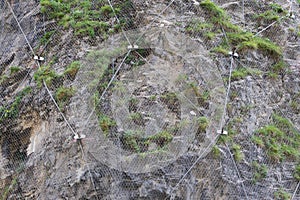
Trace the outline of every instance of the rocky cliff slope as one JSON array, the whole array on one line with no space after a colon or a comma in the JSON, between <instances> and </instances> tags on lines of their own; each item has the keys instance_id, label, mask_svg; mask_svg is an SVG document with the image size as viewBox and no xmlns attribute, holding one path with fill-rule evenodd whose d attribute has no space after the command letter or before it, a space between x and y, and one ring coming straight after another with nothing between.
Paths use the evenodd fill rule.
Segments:
<instances>
[{"instance_id":1,"label":"rocky cliff slope","mask_svg":"<svg viewBox=\"0 0 300 200\"><path fill-rule=\"evenodd\" d=\"M34 1L4 1L0 2L0 187L1 199L215 199L300 199L300 4L297 0L286 1L276 0L272 1L174 0L158 1L122 0L108 1L52 1L48 0Z\"/></svg>"}]
</instances>

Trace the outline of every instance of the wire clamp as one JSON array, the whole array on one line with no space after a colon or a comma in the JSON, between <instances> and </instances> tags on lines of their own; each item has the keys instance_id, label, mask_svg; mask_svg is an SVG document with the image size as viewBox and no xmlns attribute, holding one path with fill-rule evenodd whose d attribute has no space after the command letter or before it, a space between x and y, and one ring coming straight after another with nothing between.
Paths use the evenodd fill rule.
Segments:
<instances>
[{"instance_id":1,"label":"wire clamp","mask_svg":"<svg viewBox=\"0 0 300 200\"><path fill-rule=\"evenodd\" d=\"M228 135L228 132L225 130L217 130L217 133L223 135Z\"/></svg>"},{"instance_id":2,"label":"wire clamp","mask_svg":"<svg viewBox=\"0 0 300 200\"><path fill-rule=\"evenodd\" d=\"M139 48L138 45L129 45L127 48L130 50L138 49Z\"/></svg>"},{"instance_id":3,"label":"wire clamp","mask_svg":"<svg viewBox=\"0 0 300 200\"><path fill-rule=\"evenodd\" d=\"M233 57L234 58L239 58L239 54L233 51L231 51L227 54Z\"/></svg>"},{"instance_id":4,"label":"wire clamp","mask_svg":"<svg viewBox=\"0 0 300 200\"><path fill-rule=\"evenodd\" d=\"M86 136L82 134L80 135L79 136L78 134L74 136L74 139L78 141L78 140L82 140L82 139L86 138Z\"/></svg>"},{"instance_id":5,"label":"wire clamp","mask_svg":"<svg viewBox=\"0 0 300 200\"><path fill-rule=\"evenodd\" d=\"M193 0L193 4L196 6L199 6L200 4L198 1L194 0Z\"/></svg>"},{"instance_id":6,"label":"wire clamp","mask_svg":"<svg viewBox=\"0 0 300 200\"><path fill-rule=\"evenodd\" d=\"M289 18L294 19L295 19L295 14L294 16L293 12L290 12L288 15Z\"/></svg>"},{"instance_id":7,"label":"wire clamp","mask_svg":"<svg viewBox=\"0 0 300 200\"><path fill-rule=\"evenodd\" d=\"M34 56L34 60L43 61L45 60L44 57L36 56Z\"/></svg>"}]
</instances>

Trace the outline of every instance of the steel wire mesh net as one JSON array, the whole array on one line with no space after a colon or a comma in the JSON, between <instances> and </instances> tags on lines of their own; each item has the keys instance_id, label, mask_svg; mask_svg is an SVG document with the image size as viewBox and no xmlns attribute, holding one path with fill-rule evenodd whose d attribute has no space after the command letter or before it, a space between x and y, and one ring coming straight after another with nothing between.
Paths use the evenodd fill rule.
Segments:
<instances>
[{"instance_id":1,"label":"steel wire mesh net","mask_svg":"<svg viewBox=\"0 0 300 200\"><path fill-rule=\"evenodd\" d=\"M209 1L142 1L134 0L118 1L61 1L47 0L22 2L5 0L0 2L0 142L1 146L0 161L0 189L3 199L201 199L299 199L299 152L300 148L299 127L299 67L299 1Z\"/></svg>"}]
</instances>

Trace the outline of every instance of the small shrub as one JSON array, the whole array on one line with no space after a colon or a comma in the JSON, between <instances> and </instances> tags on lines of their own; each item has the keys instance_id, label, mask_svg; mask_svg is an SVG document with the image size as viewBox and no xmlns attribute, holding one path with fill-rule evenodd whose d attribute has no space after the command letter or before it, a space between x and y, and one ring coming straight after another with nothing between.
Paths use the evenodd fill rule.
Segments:
<instances>
[{"instance_id":1,"label":"small shrub","mask_svg":"<svg viewBox=\"0 0 300 200\"><path fill-rule=\"evenodd\" d=\"M59 77L59 76L55 71L50 68L50 66L42 66L35 72L34 77L34 78L37 83L38 87L41 87L43 83L44 80L45 82L48 86L52 84L52 81Z\"/></svg>"},{"instance_id":2,"label":"small shrub","mask_svg":"<svg viewBox=\"0 0 300 200\"><path fill-rule=\"evenodd\" d=\"M176 94L173 92L167 92L163 93L160 97L160 100L166 104L167 104L168 108L173 109L174 105L177 104L178 100L179 101Z\"/></svg>"},{"instance_id":3,"label":"small shrub","mask_svg":"<svg viewBox=\"0 0 300 200\"><path fill-rule=\"evenodd\" d=\"M107 137L108 134L110 129L116 125L116 122L108 116L106 115L101 114L103 115L101 115L97 118L99 119L99 124L102 130Z\"/></svg>"},{"instance_id":4,"label":"small shrub","mask_svg":"<svg viewBox=\"0 0 300 200\"><path fill-rule=\"evenodd\" d=\"M207 128L209 124L208 119L205 117L199 117L198 120L199 127L198 128L198 132L203 133L205 133Z\"/></svg>"},{"instance_id":5,"label":"small shrub","mask_svg":"<svg viewBox=\"0 0 300 200\"><path fill-rule=\"evenodd\" d=\"M129 117L133 122L139 125L143 125L144 123L143 117L141 113L138 112L134 112L130 114Z\"/></svg>"},{"instance_id":6,"label":"small shrub","mask_svg":"<svg viewBox=\"0 0 300 200\"><path fill-rule=\"evenodd\" d=\"M291 195L283 189L281 187L279 190L274 193L274 196L276 200L289 200L291 197Z\"/></svg>"},{"instance_id":7,"label":"small shrub","mask_svg":"<svg viewBox=\"0 0 300 200\"><path fill-rule=\"evenodd\" d=\"M206 10L209 16L209 20L216 25L218 25L222 27L226 31L231 31L236 32L234 31L239 31L240 29L239 27L233 24L229 21L229 17L227 16L225 11L210 0L205 0L201 2L200 5L204 10Z\"/></svg>"},{"instance_id":8,"label":"small shrub","mask_svg":"<svg viewBox=\"0 0 300 200\"><path fill-rule=\"evenodd\" d=\"M273 123L265 126L256 131L254 136L252 138L253 142L259 146L266 149L267 154L270 159L277 161L282 161L286 159L297 160L300 156L300 136L288 119L287 119L273 113L272 118Z\"/></svg>"},{"instance_id":9,"label":"small shrub","mask_svg":"<svg viewBox=\"0 0 300 200\"><path fill-rule=\"evenodd\" d=\"M20 107L20 104L24 96L25 96L31 92L32 91L31 87L25 87L22 91L17 94L15 99L11 105L6 108L2 107L0 107L0 122L5 119L12 118L16 118L18 116Z\"/></svg>"},{"instance_id":10,"label":"small shrub","mask_svg":"<svg viewBox=\"0 0 300 200\"><path fill-rule=\"evenodd\" d=\"M241 146L236 144L233 144L232 147L233 152L235 160L238 162L242 161L242 160L244 157L244 155L241 150Z\"/></svg>"},{"instance_id":11,"label":"small shrub","mask_svg":"<svg viewBox=\"0 0 300 200\"><path fill-rule=\"evenodd\" d=\"M264 142L262 138L258 136L254 136L256 135L252 136L252 141L257 145L260 147L264 147Z\"/></svg>"},{"instance_id":12,"label":"small shrub","mask_svg":"<svg viewBox=\"0 0 300 200\"><path fill-rule=\"evenodd\" d=\"M288 68L287 64L283 61L280 61L278 62L274 65L271 67L271 71L277 74L285 74Z\"/></svg>"},{"instance_id":13,"label":"small shrub","mask_svg":"<svg viewBox=\"0 0 300 200\"><path fill-rule=\"evenodd\" d=\"M253 177L253 181L256 182L266 177L268 172L267 166L263 164L260 165L258 162L254 161L252 164L252 165L254 172Z\"/></svg>"},{"instance_id":14,"label":"small shrub","mask_svg":"<svg viewBox=\"0 0 300 200\"><path fill-rule=\"evenodd\" d=\"M212 152L215 159L220 158L221 152L217 145L215 145L214 147L213 145Z\"/></svg>"},{"instance_id":15,"label":"small shrub","mask_svg":"<svg viewBox=\"0 0 300 200\"><path fill-rule=\"evenodd\" d=\"M299 164L297 165L296 165L293 175L294 178L298 181L300 181L300 164Z\"/></svg>"},{"instance_id":16,"label":"small shrub","mask_svg":"<svg viewBox=\"0 0 300 200\"><path fill-rule=\"evenodd\" d=\"M64 76L65 75L70 78L73 79L74 79L77 73L80 68L81 65L79 61L75 61L73 62L68 66L64 72Z\"/></svg>"},{"instance_id":17,"label":"small shrub","mask_svg":"<svg viewBox=\"0 0 300 200\"><path fill-rule=\"evenodd\" d=\"M47 13L50 19L54 19L61 25L65 28L73 28L76 35L85 36L95 37L97 35L102 35L103 39L110 32L119 31L121 27L125 27L125 24L129 24L130 18L130 14L122 12L122 15L120 11L126 7L127 1L114 5L115 9L115 14L111 7L107 5L105 1L96 1L94 2L86 0L80 1L75 1L45 0L41 0L41 13ZM114 17L114 14L118 15L121 22L117 26L110 23L110 18ZM49 32L44 35L41 40L41 44L46 44L52 34Z\"/></svg>"},{"instance_id":18,"label":"small shrub","mask_svg":"<svg viewBox=\"0 0 300 200\"><path fill-rule=\"evenodd\" d=\"M10 74L13 74L18 72L22 69L21 68L17 66L14 66L10 67Z\"/></svg>"},{"instance_id":19,"label":"small shrub","mask_svg":"<svg viewBox=\"0 0 300 200\"><path fill-rule=\"evenodd\" d=\"M167 144L172 141L173 137L173 135L169 132L165 130L163 131L162 131L154 135L148 137L146 140L153 142L154 142L161 147L165 146Z\"/></svg>"},{"instance_id":20,"label":"small shrub","mask_svg":"<svg viewBox=\"0 0 300 200\"><path fill-rule=\"evenodd\" d=\"M9 77L6 75L1 75L0 78L0 85L6 81L6 79L7 81Z\"/></svg>"},{"instance_id":21,"label":"small shrub","mask_svg":"<svg viewBox=\"0 0 300 200\"><path fill-rule=\"evenodd\" d=\"M141 152L140 145L138 143L141 139L141 133L139 132L134 131L130 130L127 131L126 130L124 135L123 139L124 137L124 142L126 146L130 149L135 151L135 152L139 153Z\"/></svg>"},{"instance_id":22,"label":"small shrub","mask_svg":"<svg viewBox=\"0 0 300 200\"><path fill-rule=\"evenodd\" d=\"M74 95L75 91L73 88L65 87L59 87L56 92L55 95L56 100L57 100L59 105L61 106L59 107L62 107L70 100L73 95Z\"/></svg>"},{"instance_id":23,"label":"small shrub","mask_svg":"<svg viewBox=\"0 0 300 200\"><path fill-rule=\"evenodd\" d=\"M55 32L54 30L52 31L46 32L42 37L40 40L40 44L42 45L46 45L49 41L49 40Z\"/></svg>"}]
</instances>

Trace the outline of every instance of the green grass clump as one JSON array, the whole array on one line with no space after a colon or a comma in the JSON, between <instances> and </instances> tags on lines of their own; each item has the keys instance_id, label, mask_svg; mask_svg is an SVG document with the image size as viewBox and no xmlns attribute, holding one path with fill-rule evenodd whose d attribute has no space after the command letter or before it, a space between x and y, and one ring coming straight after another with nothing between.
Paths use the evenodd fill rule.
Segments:
<instances>
[{"instance_id":1,"label":"green grass clump","mask_svg":"<svg viewBox=\"0 0 300 200\"><path fill-rule=\"evenodd\" d=\"M62 102L66 102L74 95L75 91L73 88L65 87L59 87L56 92L55 96L57 101Z\"/></svg>"},{"instance_id":2,"label":"green grass clump","mask_svg":"<svg viewBox=\"0 0 300 200\"><path fill-rule=\"evenodd\" d=\"M236 144L233 144L232 147L233 152L235 160L238 162L242 161L242 160L244 157L244 155L241 150L241 146Z\"/></svg>"},{"instance_id":3,"label":"green grass clump","mask_svg":"<svg viewBox=\"0 0 300 200\"><path fill-rule=\"evenodd\" d=\"M259 50L273 57L278 58L282 56L282 51L281 47L269 40L270 39L254 36L252 33L248 32L237 32L235 33L227 33L228 38L229 42L232 46L236 46L239 51L243 51L251 49L258 50Z\"/></svg>"},{"instance_id":4,"label":"green grass clump","mask_svg":"<svg viewBox=\"0 0 300 200\"><path fill-rule=\"evenodd\" d=\"M42 45L46 45L49 41L49 40L51 37L55 32L54 30L52 31L46 32L42 37L40 40L40 44Z\"/></svg>"},{"instance_id":5,"label":"green grass clump","mask_svg":"<svg viewBox=\"0 0 300 200\"><path fill-rule=\"evenodd\" d=\"M31 87L25 87L22 91L17 94L16 97L11 105L6 107L0 107L0 122L1 122L5 119L12 118L16 118L18 116L20 107L20 104L23 98L24 97L32 91Z\"/></svg>"},{"instance_id":6,"label":"green grass clump","mask_svg":"<svg viewBox=\"0 0 300 200\"><path fill-rule=\"evenodd\" d=\"M267 125L256 131L254 136L252 137L252 141L259 146L266 149L268 157L273 160L280 162L287 159L295 160L293 161L298 160L300 155L300 134L295 130L293 125L289 121L289 120L273 113L272 119L274 123Z\"/></svg>"},{"instance_id":7,"label":"green grass clump","mask_svg":"<svg viewBox=\"0 0 300 200\"><path fill-rule=\"evenodd\" d=\"M10 74L13 74L18 72L22 69L18 66L13 66L11 67L10 68Z\"/></svg>"},{"instance_id":8,"label":"green grass clump","mask_svg":"<svg viewBox=\"0 0 300 200\"><path fill-rule=\"evenodd\" d=\"M165 130L163 131L162 131L146 138L147 142L148 141L154 142L161 147L165 146L167 144L172 141L173 137L173 135L169 132Z\"/></svg>"},{"instance_id":9,"label":"green grass clump","mask_svg":"<svg viewBox=\"0 0 300 200\"><path fill-rule=\"evenodd\" d=\"M278 62L272 66L270 70L274 73L277 74L283 74L288 70L288 66L285 62L281 60L281 61Z\"/></svg>"},{"instance_id":10,"label":"green grass clump","mask_svg":"<svg viewBox=\"0 0 300 200\"><path fill-rule=\"evenodd\" d=\"M270 6L273 11L277 13L282 13L287 14L287 11L282 8L282 6L276 3L271 3Z\"/></svg>"},{"instance_id":11,"label":"green grass clump","mask_svg":"<svg viewBox=\"0 0 300 200\"><path fill-rule=\"evenodd\" d=\"M221 152L217 145L214 145L212 149L213 157L216 159L220 158L221 154Z\"/></svg>"},{"instance_id":12,"label":"green grass clump","mask_svg":"<svg viewBox=\"0 0 300 200\"><path fill-rule=\"evenodd\" d=\"M228 55L228 53L230 50L228 46L227 47L223 46L219 45L221 46L214 47L212 50L211 48L211 52L216 53L223 54L224 55Z\"/></svg>"},{"instance_id":13,"label":"green grass clump","mask_svg":"<svg viewBox=\"0 0 300 200\"><path fill-rule=\"evenodd\" d=\"M6 81L6 79L7 81L9 77L6 75L1 75L0 78L0 85Z\"/></svg>"},{"instance_id":14,"label":"green grass clump","mask_svg":"<svg viewBox=\"0 0 300 200\"><path fill-rule=\"evenodd\" d=\"M122 2L113 6L115 7L114 11L105 1L95 1L85 0L81 1L75 0L76 1L67 0L63 1L59 0L41 0L41 12L46 14L50 19L54 19L61 25L65 28L72 27L76 35L85 36L95 37L97 35L102 35L104 38L106 34L115 32L119 31L121 27L128 23L129 19L126 18L131 14L121 10L129 9L128 8L129 1ZM117 25L113 25L109 22L110 18L114 17L114 14L118 15L121 23ZM49 34L45 34L41 41L42 44L46 43L51 36L51 31Z\"/></svg>"},{"instance_id":15,"label":"green grass clump","mask_svg":"<svg viewBox=\"0 0 300 200\"><path fill-rule=\"evenodd\" d=\"M231 23L229 18L224 10L216 5L216 4L209 0L205 0L200 3L200 6L209 14L207 19L209 23L198 20L194 20L187 26L186 31L193 34L196 33L202 33L204 37L209 39L213 39L217 33L221 30L225 30L228 40L228 42L224 37L223 42L216 47L211 50L212 52L219 53L227 55L230 49L229 46L236 47L238 51L245 51L250 49L259 50L277 59L282 57L282 49L277 45L268 39L256 36L255 36L250 32L244 31L238 26ZM281 13L280 6L273 4L274 9L269 12L277 12ZM264 17L266 18L268 17L272 19L275 17L268 15ZM211 24L215 25L212 28Z\"/></svg>"},{"instance_id":16,"label":"green grass clump","mask_svg":"<svg viewBox=\"0 0 300 200\"><path fill-rule=\"evenodd\" d=\"M271 3L270 5L270 9L260 14L254 16L255 19L257 19L259 24L266 23L270 23L274 21L279 21L281 17L288 14L288 11L283 9L280 5L275 3Z\"/></svg>"},{"instance_id":17,"label":"green grass clump","mask_svg":"<svg viewBox=\"0 0 300 200\"><path fill-rule=\"evenodd\" d=\"M41 66L34 74L34 79L37 83L38 87L41 87L43 83L44 80L45 82L48 86L51 85L54 80L60 76L55 72L55 71L50 68L50 66Z\"/></svg>"},{"instance_id":18,"label":"green grass clump","mask_svg":"<svg viewBox=\"0 0 300 200\"><path fill-rule=\"evenodd\" d=\"M74 79L78 71L79 70L81 65L79 61L75 61L73 62L69 65L67 67L65 71L64 70L64 75L65 75L70 78L73 79Z\"/></svg>"},{"instance_id":19,"label":"green grass clump","mask_svg":"<svg viewBox=\"0 0 300 200\"><path fill-rule=\"evenodd\" d=\"M281 47L276 44L272 42L268 39L259 37L254 37L252 41L257 44L257 49L258 49L267 53L275 57L281 57L282 55L282 51Z\"/></svg>"},{"instance_id":20,"label":"green grass clump","mask_svg":"<svg viewBox=\"0 0 300 200\"><path fill-rule=\"evenodd\" d=\"M188 25L186 28L186 31L189 33L195 33L203 31L208 29L212 29L213 28L213 24L210 23L206 23L196 19L197 20L192 20Z\"/></svg>"},{"instance_id":21,"label":"green grass clump","mask_svg":"<svg viewBox=\"0 0 300 200\"><path fill-rule=\"evenodd\" d=\"M207 118L205 117L200 117L196 120L198 120L198 126L199 124L198 131L198 132L203 133L205 133L208 126L209 126L209 122Z\"/></svg>"},{"instance_id":22,"label":"green grass clump","mask_svg":"<svg viewBox=\"0 0 300 200\"><path fill-rule=\"evenodd\" d=\"M140 132L134 131L128 130L130 131L126 131L124 135L124 144L130 149L138 153L142 152L141 151L141 148L139 142L140 144L141 140L142 137ZM143 145L145 145L144 142L143 143L142 141Z\"/></svg>"},{"instance_id":23,"label":"green grass clump","mask_svg":"<svg viewBox=\"0 0 300 200\"><path fill-rule=\"evenodd\" d=\"M239 31L240 29L238 26L234 25L230 22L229 18L224 10L211 1L209 0L205 0L200 3L200 6L208 13L210 21L213 23L213 24L221 26L227 31Z\"/></svg>"},{"instance_id":24,"label":"green grass clump","mask_svg":"<svg viewBox=\"0 0 300 200\"><path fill-rule=\"evenodd\" d=\"M231 79L234 81L238 80L243 79L248 76L250 75L251 76L258 76L262 74L262 72L260 70L247 68L241 67L240 67L236 68L236 69L232 71L232 74Z\"/></svg>"},{"instance_id":25,"label":"green grass clump","mask_svg":"<svg viewBox=\"0 0 300 200\"><path fill-rule=\"evenodd\" d=\"M173 136L169 131L165 130L162 131L153 135L146 137L143 136L142 132L130 130L126 131L123 136L124 142L124 144L131 150L132 150L137 153L141 153L146 152L148 151L148 147L150 143L154 143L158 146L158 150L163 148L172 141L173 137Z\"/></svg>"},{"instance_id":26,"label":"green grass clump","mask_svg":"<svg viewBox=\"0 0 300 200\"><path fill-rule=\"evenodd\" d=\"M177 95L173 92L166 92L160 96L161 101L167 104L168 106L168 107L172 108L178 101Z\"/></svg>"},{"instance_id":27,"label":"green grass clump","mask_svg":"<svg viewBox=\"0 0 300 200\"><path fill-rule=\"evenodd\" d=\"M281 18L280 17L276 12L272 10L269 10L265 12L256 16L256 17L254 18L259 19L270 21L277 21Z\"/></svg>"},{"instance_id":28,"label":"green grass clump","mask_svg":"<svg viewBox=\"0 0 300 200\"><path fill-rule=\"evenodd\" d=\"M63 87L63 86L58 88L55 94L55 98L57 101L60 108L63 109L64 107L69 101L73 95L74 95L75 91L72 87Z\"/></svg>"},{"instance_id":29,"label":"green grass clump","mask_svg":"<svg viewBox=\"0 0 300 200\"><path fill-rule=\"evenodd\" d=\"M295 170L293 176L297 181L300 181L300 164L298 164L295 168Z\"/></svg>"},{"instance_id":30,"label":"green grass clump","mask_svg":"<svg viewBox=\"0 0 300 200\"><path fill-rule=\"evenodd\" d=\"M208 11L211 15L212 16L218 18L226 18L226 16L225 11L218 6L216 4L209 0L205 0L200 3L200 6Z\"/></svg>"},{"instance_id":31,"label":"green grass clump","mask_svg":"<svg viewBox=\"0 0 300 200\"><path fill-rule=\"evenodd\" d=\"M116 126L116 123L113 119L106 115L101 114L100 116L99 114L98 121L99 119L99 124L103 132L106 136L108 135L109 131L112 127Z\"/></svg>"},{"instance_id":32,"label":"green grass clump","mask_svg":"<svg viewBox=\"0 0 300 200\"><path fill-rule=\"evenodd\" d=\"M135 123L141 125L143 124L143 117L141 113L137 112L132 112L129 116L130 119Z\"/></svg>"},{"instance_id":33,"label":"green grass clump","mask_svg":"<svg viewBox=\"0 0 300 200\"><path fill-rule=\"evenodd\" d=\"M282 188L279 189L279 190L274 193L275 200L289 200L291 199L291 195Z\"/></svg>"},{"instance_id":34,"label":"green grass clump","mask_svg":"<svg viewBox=\"0 0 300 200\"><path fill-rule=\"evenodd\" d=\"M253 177L253 181L256 182L266 177L268 172L268 169L266 165L264 164L259 164L258 162L254 161L252 164L252 165L254 172Z\"/></svg>"}]
</instances>

